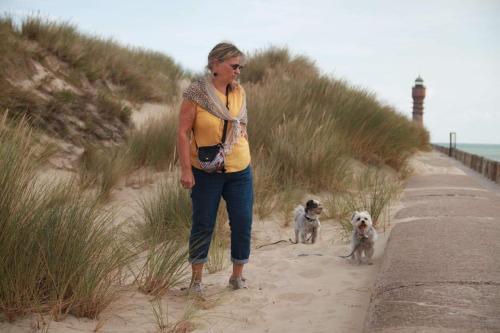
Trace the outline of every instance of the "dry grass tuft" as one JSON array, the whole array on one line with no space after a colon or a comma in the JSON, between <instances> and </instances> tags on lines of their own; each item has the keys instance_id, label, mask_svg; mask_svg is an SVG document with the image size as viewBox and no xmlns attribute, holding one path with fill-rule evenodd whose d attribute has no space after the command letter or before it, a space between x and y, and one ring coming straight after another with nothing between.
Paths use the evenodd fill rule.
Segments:
<instances>
[{"instance_id":1,"label":"dry grass tuft","mask_svg":"<svg viewBox=\"0 0 500 333\"><path fill-rule=\"evenodd\" d=\"M170 289L184 283L187 277L188 263L187 265L188 249L187 242L189 233L191 217L191 205L189 194L176 183L165 179L151 196L143 198L140 203L142 211L134 223L131 239L134 245L134 250L139 256L138 273L133 272L140 290L145 293L160 296Z\"/></svg>"},{"instance_id":2,"label":"dry grass tuft","mask_svg":"<svg viewBox=\"0 0 500 333\"><path fill-rule=\"evenodd\" d=\"M208 261L205 266L205 267L209 273L215 273L221 271L228 266L229 259L230 231L228 227L229 225L227 212L225 204L223 202L219 208L217 216L216 225L213 233L208 255Z\"/></svg>"},{"instance_id":3,"label":"dry grass tuft","mask_svg":"<svg viewBox=\"0 0 500 333\"><path fill-rule=\"evenodd\" d=\"M384 220L384 225L389 216L383 216L384 210L388 209L391 202L397 198L402 189L402 183L398 178L378 169L373 168L366 168L358 177L353 180L352 187L349 191L339 192L332 193L326 200L326 206L330 216L338 221L343 228L345 237L349 237L352 230L351 218L354 211L366 211L370 213L374 226L381 226L380 221Z\"/></svg>"},{"instance_id":4,"label":"dry grass tuft","mask_svg":"<svg viewBox=\"0 0 500 333\"><path fill-rule=\"evenodd\" d=\"M123 269L129 260L119 241L117 230L111 226L112 216L110 212L102 212L97 201L79 191L74 182L47 184L37 180L35 173L37 167L36 158L36 148L32 141L30 131L24 121L20 121L14 128L9 127L5 115L0 124L0 259L0 313L3 318L10 321L31 311L48 311L56 321L68 313L81 317L95 318L116 296L116 286L120 282Z\"/></svg>"}]
</instances>

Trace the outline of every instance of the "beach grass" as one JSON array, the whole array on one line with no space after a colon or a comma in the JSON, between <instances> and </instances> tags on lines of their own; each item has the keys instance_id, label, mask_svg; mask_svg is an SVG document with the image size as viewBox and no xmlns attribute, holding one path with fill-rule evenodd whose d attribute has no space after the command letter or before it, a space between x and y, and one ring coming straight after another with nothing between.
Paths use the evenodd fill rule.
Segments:
<instances>
[{"instance_id":1,"label":"beach grass","mask_svg":"<svg viewBox=\"0 0 500 333\"><path fill-rule=\"evenodd\" d=\"M213 233L208 255L208 260L205 267L209 273L215 273L221 271L226 268L229 262L229 256L230 236L228 215L227 213L225 201L222 201L219 207L215 227Z\"/></svg>"},{"instance_id":2,"label":"beach grass","mask_svg":"<svg viewBox=\"0 0 500 333\"><path fill-rule=\"evenodd\" d=\"M139 239L145 240L157 238L161 242L169 240L187 241L190 229L191 221L191 200L188 192L179 185L173 177L167 179L163 179L155 190L149 195L142 197L140 200L141 213L135 224L135 229Z\"/></svg>"},{"instance_id":3,"label":"beach grass","mask_svg":"<svg viewBox=\"0 0 500 333\"><path fill-rule=\"evenodd\" d=\"M252 120L260 126L249 126L249 135L254 149L263 149L269 151L284 144L280 141L276 142L276 136L290 138L294 135L305 141L303 146L309 147L311 159L322 161L318 146L324 146L334 156L348 154L364 162L381 165L386 164L397 169L402 166L407 157L417 149L427 148L428 144L428 134L424 129L414 125L411 121L398 113L391 107L383 104L377 100L375 94L363 89L351 86L346 82L321 74L311 61L307 62L301 56L291 56L288 50L269 49L249 57L247 65L241 75L241 80L247 90L248 107L252 112ZM261 71L260 63L266 64L265 76Z\"/></svg>"},{"instance_id":4,"label":"beach grass","mask_svg":"<svg viewBox=\"0 0 500 333\"><path fill-rule=\"evenodd\" d=\"M191 219L191 204L188 192L182 189L177 182L167 179L163 181L151 195L144 197L140 200L141 211L134 223L131 236L140 262L138 272L132 272L136 277L136 282L140 290L145 293L157 296L164 294L168 290L185 282L187 277L188 238Z\"/></svg>"},{"instance_id":5,"label":"beach grass","mask_svg":"<svg viewBox=\"0 0 500 333\"><path fill-rule=\"evenodd\" d=\"M323 191L344 192L350 188L350 160L355 159L377 168L385 166L404 171L409 157L418 150L428 148L429 139L428 132L415 124L391 107L378 101L375 94L327 75L321 75L314 63L301 56L294 56L285 48L271 48L250 54L240 78L247 92L248 108L252 115L248 130L255 170L256 212L261 218L272 214L280 200L276 194L291 188L299 188L314 193Z\"/></svg>"},{"instance_id":6,"label":"beach grass","mask_svg":"<svg viewBox=\"0 0 500 333\"><path fill-rule=\"evenodd\" d=\"M38 16L28 16L22 20L19 30L13 28L14 32L31 41L35 41L42 47L77 70L82 72L88 80L93 81L99 80L108 81L115 85L124 89L124 96L137 101L146 101L171 102L178 94L177 80L183 76L182 68L171 58L162 53L129 46L124 46L111 39L106 39L81 33L76 26L68 22L57 22Z\"/></svg>"},{"instance_id":7,"label":"beach grass","mask_svg":"<svg viewBox=\"0 0 500 333\"><path fill-rule=\"evenodd\" d=\"M126 178L135 171L144 168L151 168L158 171L174 169L177 160L176 143L176 115L169 112L159 117L151 119L135 130L131 130L122 144L109 146L97 145L87 145L83 153L78 160L79 179L83 188L89 188L96 185L99 190L100 196L103 200L108 199L112 190L118 185L120 180Z\"/></svg>"},{"instance_id":8,"label":"beach grass","mask_svg":"<svg viewBox=\"0 0 500 333\"><path fill-rule=\"evenodd\" d=\"M285 188L280 192L278 196L279 198L277 208L279 215L280 220L284 222L281 224L285 227L289 227L293 220L293 212L295 208L300 204L305 206L304 197L304 192L302 189L294 187L288 187L290 188Z\"/></svg>"},{"instance_id":9,"label":"beach grass","mask_svg":"<svg viewBox=\"0 0 500 333\"><path fill-rule=\"evenodd\" d=\"M106 148L93 145L88 145L80 157L78 163L79 179L80 185L82 189L88 189L92 187L97 187L98 193L98 197L103 201L108 199L112 191L116 186L122 177L131 170L129 158L119 146L109 147Z\"/></svg>"},{"instance_id":10,"label":"beach grass","mask_svg":"<svg viewBox=\"0 0 500 333\"><path fill-rule=\"evenodd\" d=\"M164 311L161 298L156 298L151 301L151 306L156 325L158 329L158 332L162 333L166 333L169 325L168 310L168 305L167 303L167 307Z\"/></svg>"},{"instance_id":11,"label":"beach grass","mask_svg":"<svg viewBox=\"0 0 500 333\"><path fill-rule=\"evenodd\" d=\"M156 297L151 303L153 315L154 315L155 323L160 333L185 333L193 331L196 326L196 321L200 318L199 310L200 310L195 300L189 300L185 305L181 318L175 321L171 320L169 317L168 302L165 310L163 307L162 300Z\"/></svg>"},{"instance_id":12,"label":"beach grass","mask_svg":"<svg viewBox=\"0 0 500 333\"><path fill-rule=\"evenodd\" d=\"M162 236L158 235L158 237L153 237L146 240L143 244L146 248L143 265L136 277L136 283L142 292L155 296L159 296L164 295L167 291L184 283L187 281L188 263L187 264L188 249L184 242L172 240L161 241Z\"/></svg>"},{"instance_id":13,"label":"beach grass","mask_svg":"<svg viewBox=\"0 0 500 333\"><path fill-rule=\"evenodd\" d=\"M33 158L36 154L36 148L31 138L30 130L25 122L21 121L14 127L9 126L5 115L0 124L0 256L2 264L0 268L0 311L2 318L11 321L27 313L34 311L49 311L54 318L59 319L68 313L73 315L94 318L114 300L123 269L127 261L127 255L121 248L116 231L111 222L113 218L111 212L100 211L97 200L80 192L74 182L51 182L50 184L37 180L35 173L38 165Z\"/></svg>"},{"instance_id":14,"label":"beach grass","mask_svg":"<svg viewBox=\"0 0 500 333\"><path fill-rule=\"evenodd\" d=\"M382 219L389 219L389 216L383 216L384 211L390 206L390 203L397 199L402 189L402 184L401 179L385 170L381 170L373 167L368 167L354 175L353 174L352 185L349 190L345 191L330 192L326 199L326 207L330 217L336 220L342 227L345 239L350 236L352 229L351 219L354 212L359 211L366 211L370 214L374 226L380 226Z\"/></svg>"},{"instance_id":15,"label":"beach grass","mask_svg":"<svg viewBox=\"0 0 500 333\"><path fill-rule=\"evenodd\" d=\"M172 166L177 160L176 144L177 136L177 113L168 113L168 112L158 117L149 119L143 125L137 129L132 131L128 137L125 144L126 148L125 150L131 161L133 168L152 167L158 170L163 170Z\"/></svg>"},{"instance_id":16,"label":"beach grass","mask_svg":"<svg viewBox=\"0 0 500 333\"><path fill-rule=\"evenodd\" d=\"M2 15L0 19L0 36L2 40L0 51L0 110L8 109L11 115L25 115L31 125L41 129L50 135L68 140L77 145L84 145L94 141L107 141L122 142L130 125L131 105L144 102L175 103L179 96L179 83L185 76L183 69L168 56L159 52L128 46L124 46L115 41L83 33L70 23L54 21L38 16L27 16L17 25L9 15Z\"/></svg>"},{"instance_id":17,"label":"beach grass","mask_svg":"<svg viewBox=\"0 0 500 333\"><path fill-rule=\"evenodd\" d=\"M272 164L274 161L266 159L264 154L261 151L253 154L252 158L253 160L254 184L254 197L255 199L254 210L258 217L261 219L268 217L276 210L277 200L276 195L280 190L280 184L273 180L277 177L278 169L275 169Z\"/></svg>"}]
</instances>

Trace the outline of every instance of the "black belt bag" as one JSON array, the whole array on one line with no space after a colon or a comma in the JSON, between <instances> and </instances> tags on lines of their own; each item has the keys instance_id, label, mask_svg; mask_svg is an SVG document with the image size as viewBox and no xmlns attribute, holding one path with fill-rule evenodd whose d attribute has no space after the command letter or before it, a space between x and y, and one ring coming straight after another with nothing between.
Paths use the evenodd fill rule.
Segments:
<instances>
[{"instance_id":1,"label":"black belt bag","mask_svg":"<svg viewBox=\"0 0 500 333\"><path fill-rule=\"evenodd\" d=\"M216 144L218 145L199 147L198 150L198 158L200 162L207 163L211 162L217 158L217 155L219 155L224 146L221 144Z\"/></svg>"},{"instance_id":2,"label":"black belt bag","mask_svg":"<svg viewBox=\"0 0 500 333\"><path fill-rule=\"evenodd\" d=\"M211 146L205 146L197 148L199 164L202 169L203 170L210 173L215 172L225 172L225 158L224 147L222 143ZM224 122L223 143L225 140L227 125L227 119Z\"/></svg>"}]
</instances>

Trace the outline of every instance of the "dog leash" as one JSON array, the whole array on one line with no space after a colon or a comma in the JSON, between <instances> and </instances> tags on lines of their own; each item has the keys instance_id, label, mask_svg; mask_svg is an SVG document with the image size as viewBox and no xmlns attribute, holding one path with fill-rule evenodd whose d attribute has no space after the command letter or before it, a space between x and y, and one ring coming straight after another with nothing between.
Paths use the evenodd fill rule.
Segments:
<instances>
[{"instance_id":1,"label":"dog leash","mask_svg":"<svg viewBox=\"0 0 500 333\"><path fill-rule=\"evenodd\" d=\"M290 242L289 241L293 243L290 238L288 241L286 240L281 240L271 243L261 245L256 247L256 249L259 249L266 246L275 245L279 243L286 242Z\"/></svg>"},{"instance_id":2,"label":"dog leash","mask_svg":"<svg viewBox=\"0 0 500 333\"><path fill-rule=\"evenodd\" d=\"M290 238L287 240L289 241L285 240L281 240L271 243L261 245L256 247L256 249L259 249L266 246L275 245L283 242L289 242L293 244L297 244ZM306 242L308 242L312 237L312 235L311 234L307 240L306 238Z\"/></svg>"},{"instance_id":3,"label":"dog leash","mask_svg":"<svg viewBox=\"0 0 500 333\"><path fill-rule=\"evenodd\" d=\"M339 256L337 257L344 258L348 258L352 256L355 252L362 244L365 240L364 236L360 241L360 243L358 243L349 255L345 256Z\"/></svg>"}]
</instances>

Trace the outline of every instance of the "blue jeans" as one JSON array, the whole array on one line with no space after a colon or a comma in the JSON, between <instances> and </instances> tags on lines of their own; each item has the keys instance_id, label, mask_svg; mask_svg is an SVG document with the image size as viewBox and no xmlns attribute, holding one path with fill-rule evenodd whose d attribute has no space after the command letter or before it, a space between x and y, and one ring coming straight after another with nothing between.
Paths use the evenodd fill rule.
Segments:
<instances>
[{"instance_id":1,"label":"blue jeans","mask_svg":"<svg viewBox=\"0 0 500 333\"><path fill-rule=\"evenodd\" d=\"M208 252L216 220L219 204L221 197L225 200L228 214L231 233L231 261L236 264L244 264L248 262L250 251L252 217L253 199L252 170L250 166L240 172L222 173L207 173L193 167L193 173L195 180L195 185L192 190L191 195L193 211L192 220L192 225L189 243L189 262L195 264L207 262Z\"/></svg>"}]
</instances>

